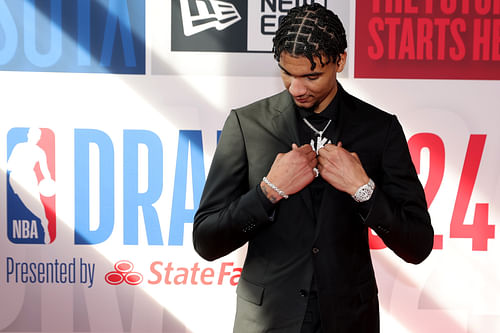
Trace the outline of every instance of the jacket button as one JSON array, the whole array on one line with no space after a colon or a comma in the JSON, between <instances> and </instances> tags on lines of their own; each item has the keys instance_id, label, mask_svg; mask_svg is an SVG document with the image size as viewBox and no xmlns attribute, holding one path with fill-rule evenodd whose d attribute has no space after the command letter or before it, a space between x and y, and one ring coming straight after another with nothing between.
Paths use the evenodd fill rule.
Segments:
<instances>
[{"instance_id":1,"label":"jacket button","mask_svg":"<svg viewBox=\"0 0 500 333\"><path fill-rule=\"evenodd\" d=\"M320 252L320 250L319 249L315 247L315 248L312 249L313 254L316 254Z\"/></svg>"},{"instance_id":2,"label":"jacket button","mask_svg":"<svg viewBox=\"0 0 500 333\"><path fill-rule=\"evenodd\" d=\"M301 289L299 291L300 296L305 297L309 296L308 295L308 292L306 291L307 290Z\"/></svg>"}]
</instances>

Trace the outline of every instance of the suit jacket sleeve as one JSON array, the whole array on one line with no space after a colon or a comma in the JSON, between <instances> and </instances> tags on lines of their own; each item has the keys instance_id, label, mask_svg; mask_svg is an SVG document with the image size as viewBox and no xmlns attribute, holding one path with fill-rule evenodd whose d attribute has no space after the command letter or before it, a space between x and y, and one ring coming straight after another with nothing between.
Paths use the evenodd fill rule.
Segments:
<instances>
[{"instance_id":1,"label":"suit jacket sleeve","mask_svg":"<svg viewBox=\"0 0 500 333\"><path fill-rule=\"evenodd\" d=\"M404 134L400 124L394 115L391 120L381 159L381 174L376 181L376 188L373 195L370 212L365 220L365 224L374 229L388 247L392 249L396 254L408 262L417 264L424 260L430 253L432 249L434 234L427 208L424 192L413 165Z\"/></svg>"},{"instance_id":2,"label":"suit jacket sleeve","mask_svg":"<svg viewBox=\"0 0 500 333\"><path fill-rule=\"evenodd\" d=\"M193 241L195 249L202 257L208 260L213 260L221 257L244 245L261 226L272 222L259 198L255 187L250 188L248 177L248 167L246 150L244 138L236 111L231 111L224 125L223 131L216 149L201 199L200 206L194 218L193 235Z\"/></svg>"}]
</instances>

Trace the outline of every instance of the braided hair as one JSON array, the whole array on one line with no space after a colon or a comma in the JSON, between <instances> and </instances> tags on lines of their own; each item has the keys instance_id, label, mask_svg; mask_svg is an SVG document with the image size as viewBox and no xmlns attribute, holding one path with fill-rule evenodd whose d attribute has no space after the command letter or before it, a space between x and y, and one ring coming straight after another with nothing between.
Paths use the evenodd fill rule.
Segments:
<instances>
[{"instance_id":1,"label":"braided hair","mask_svg":"<svg viewBox=\"0 0 500 333\"><path fill-rule=\"evenodd\" d=\"M281 20L273 41L273 48L274 58L278 61L283 50L293 56L304 56L308 58L311 63L311 70L315 70L316 64L313 57L318 57L322 66L333 61L338 62L347 47L347 43L345 30L338 16L331 11L317 3L309 5L305 5L291 9L287 15Z\"/></svg>"}]
</instances>

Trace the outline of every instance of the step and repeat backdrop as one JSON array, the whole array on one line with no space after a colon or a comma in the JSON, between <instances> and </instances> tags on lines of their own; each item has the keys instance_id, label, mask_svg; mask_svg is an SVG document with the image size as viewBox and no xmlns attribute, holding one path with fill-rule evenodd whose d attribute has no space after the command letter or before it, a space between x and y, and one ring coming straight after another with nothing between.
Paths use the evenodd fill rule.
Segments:
<instances>
[{"instance_id":1,"label":"step and repeat backdrop","mask_svg":"<svg viewBox=\"0 0 500 333\"><path fill-rule=\"evenodd\" d=\"M193 218L223 123L230 110L283 90L271 49L273 34L281 17L293 6L317 1L340 15L348 34L348 66L338 79L347 91L397 116L402 122L416 168L425 190L436 235L432 255L420 265L408 265L388 250L374 232L369 235L380 293L382 332L448 332L487 333L500 332L500 238L498 231L500 188L500 131L500 0L225 0L0 0L0 332L135 332L210 333L231 332L235 309L236 291L246 248L211 263L201 259L193 250L191 235Z\"/></svg>"}]
</instances>

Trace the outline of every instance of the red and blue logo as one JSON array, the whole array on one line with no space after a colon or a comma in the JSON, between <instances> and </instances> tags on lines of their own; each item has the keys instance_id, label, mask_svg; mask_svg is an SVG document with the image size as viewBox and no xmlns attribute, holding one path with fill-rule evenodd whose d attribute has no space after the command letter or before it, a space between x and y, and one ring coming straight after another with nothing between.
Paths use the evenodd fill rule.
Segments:
<instances>
[{"instance_id":1,"label":"red and blue logo","mask_svg":"<svg viewBox=\"0 0 500 333\"><path fill-rule=\"evenodd\" d=\"M7 234L10 241L14 243L27 244L50 244L56 239L56 206L55 137L52 130L45 128L12 128L7 134Z\"/></svg>"}]
</instances>

